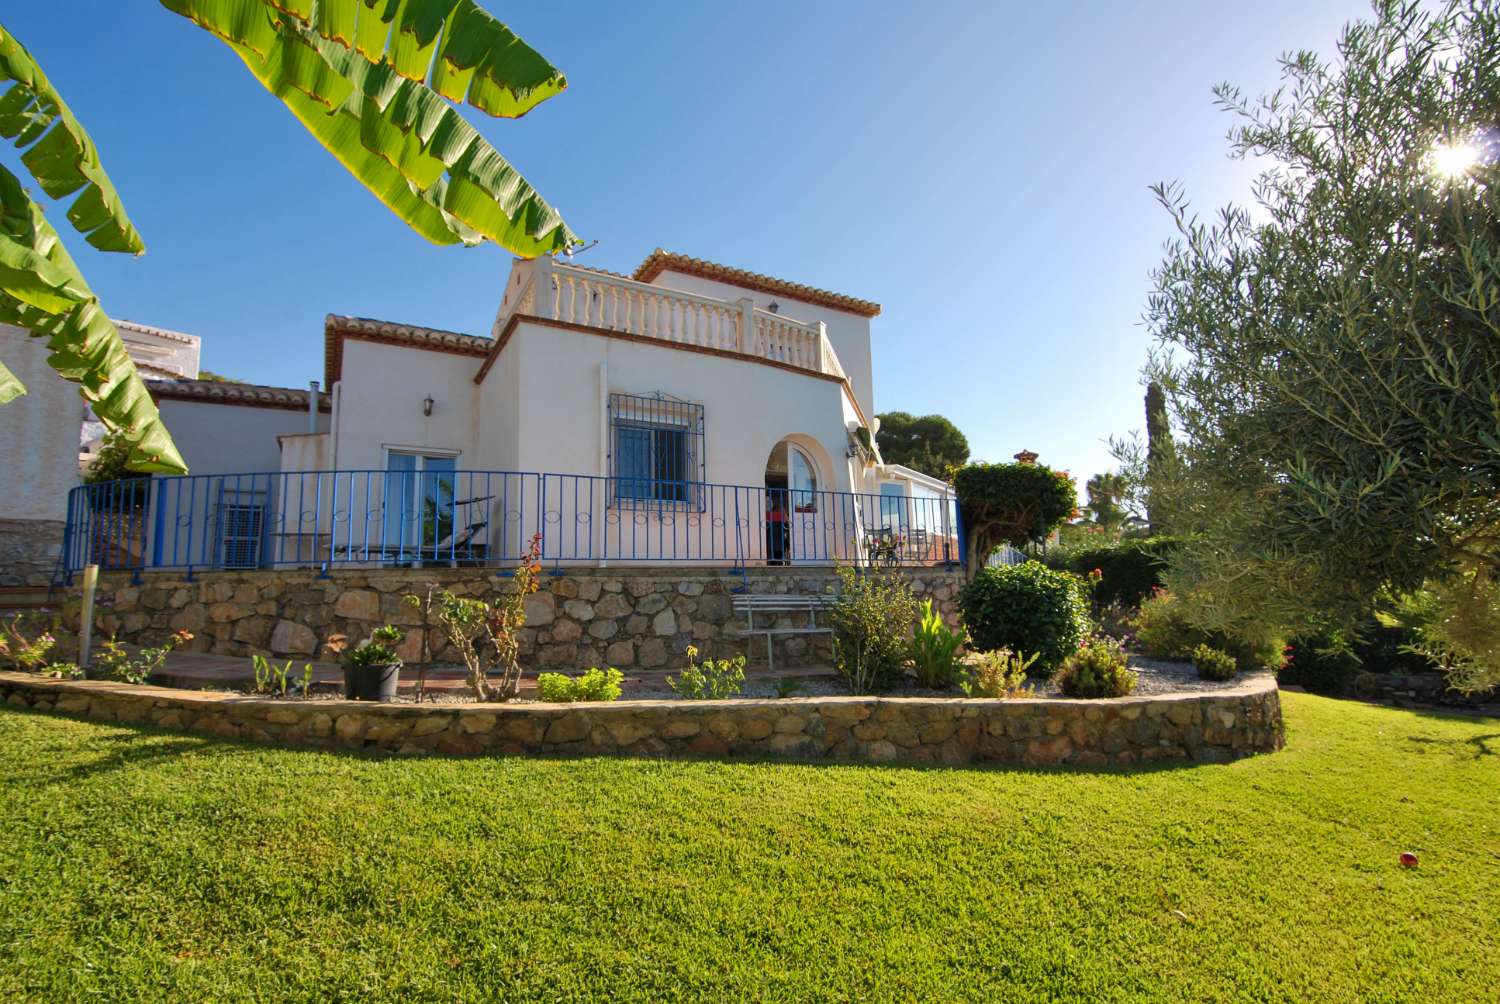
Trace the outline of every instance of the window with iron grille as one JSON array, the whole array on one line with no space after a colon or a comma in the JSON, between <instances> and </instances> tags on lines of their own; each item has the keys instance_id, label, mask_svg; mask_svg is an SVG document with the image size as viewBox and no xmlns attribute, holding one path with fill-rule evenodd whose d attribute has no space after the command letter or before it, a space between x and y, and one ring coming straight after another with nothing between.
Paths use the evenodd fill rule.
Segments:
<instances>
[{"instance_id":1,"label":"window with iron grille","mask_svg":"<svg viewBox=\"0 0 1500 1004\"><path fill-rule=\"evenodd\" d=\"M231 502L221 504L219 510L220 566L224 568L254 568L259 564L264 508L260 503Z\"/></svg>"},{"instance_id":2,"label":"window with iron grille","mask_svg":"<svg viewBox=\"0 0 1500 1004\"><path fill-rule=\"evenodd\" d=\"M682 401L661 394L643 395L616 393L610 395L610 472L613 479L615 502L625 505L670 503L702 508L701 484L705 477L704 406Z\"/></svg>"}]
</instances>

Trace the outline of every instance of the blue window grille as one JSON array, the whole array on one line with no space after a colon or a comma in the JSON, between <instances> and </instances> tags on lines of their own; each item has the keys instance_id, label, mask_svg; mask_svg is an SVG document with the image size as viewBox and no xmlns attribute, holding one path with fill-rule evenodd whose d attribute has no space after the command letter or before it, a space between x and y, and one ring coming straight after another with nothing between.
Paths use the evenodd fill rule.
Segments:
<instances>
[{"instance_id":1,"label":"blue window grille","mask_svg":"<svg viewBox=\"0 0 1500 1004\"><path fill-rule=\"evenodd\" d=\"M695 508L702 508L701 485L705 479L704 406L679 400L660 393L648 395L612 393L609 404L611 433L610 468L616 504L629 505L670 503Z\"/></svg>"}]
</instances>

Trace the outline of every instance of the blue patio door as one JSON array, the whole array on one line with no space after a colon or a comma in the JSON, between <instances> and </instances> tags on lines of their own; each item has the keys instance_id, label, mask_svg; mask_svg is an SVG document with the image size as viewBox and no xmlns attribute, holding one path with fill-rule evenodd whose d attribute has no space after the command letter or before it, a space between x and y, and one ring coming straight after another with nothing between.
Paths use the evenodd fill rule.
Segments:
<instances>
[{"instance_id":1,"label":"blue patio door","mask_svg":"<svg viewBox=\"0 0 1500 1004\"><path fill-rule=\"evenodd\" d=\"M383 551L388 561L403 562L438 557L451 543L454 525L455 475L455 460L452 456L426 455L421 453L389 451L385 480L382 528L383 532Z\"/></svg>"}]
</instances>

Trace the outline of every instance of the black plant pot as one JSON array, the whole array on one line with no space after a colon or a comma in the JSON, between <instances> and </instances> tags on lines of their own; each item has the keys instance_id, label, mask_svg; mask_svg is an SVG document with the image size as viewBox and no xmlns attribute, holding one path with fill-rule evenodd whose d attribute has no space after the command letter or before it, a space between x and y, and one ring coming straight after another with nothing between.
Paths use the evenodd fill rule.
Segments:
<instances>
[{"instance_id":1,"label":"black plant pot","mask_svg":"<svg viewBox=\"0 0 1500 1004\"><path fill-rule=\"evenodd\" d=\"M397 694L401 663L397 662L386 665L371 665L355 667L344 666L344 692L347 699L387 702L393 701Z\"/></svg>"}]
</instances>

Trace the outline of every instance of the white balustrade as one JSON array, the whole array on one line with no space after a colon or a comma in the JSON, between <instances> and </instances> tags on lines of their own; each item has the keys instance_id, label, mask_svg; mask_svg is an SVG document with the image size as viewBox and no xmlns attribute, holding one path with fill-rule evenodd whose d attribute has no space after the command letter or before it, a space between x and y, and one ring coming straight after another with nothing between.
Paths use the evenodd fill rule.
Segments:
<instances>
[{"instance_id":1,"label":"white balustrade","mask_svg":"<svg viewBox=\"0 0 1500 1004\"><path fill-rule=\"evenodd\" d=\"M843 376L842 369L821 325L791 320L758 308L750 309L749 301L732 302L671 289L554 262L542 261L518 299L514 312L675 343L760 357L814 372Z\"/></svg>"}]
</instances>

